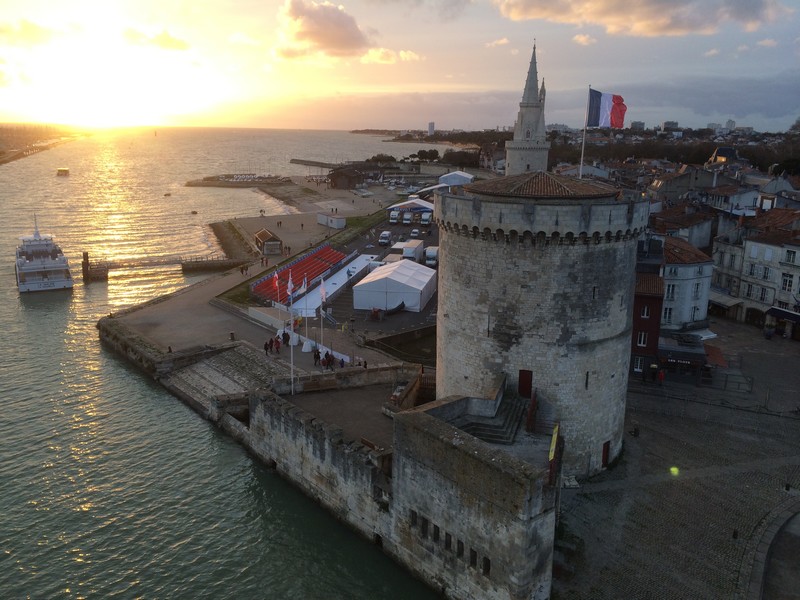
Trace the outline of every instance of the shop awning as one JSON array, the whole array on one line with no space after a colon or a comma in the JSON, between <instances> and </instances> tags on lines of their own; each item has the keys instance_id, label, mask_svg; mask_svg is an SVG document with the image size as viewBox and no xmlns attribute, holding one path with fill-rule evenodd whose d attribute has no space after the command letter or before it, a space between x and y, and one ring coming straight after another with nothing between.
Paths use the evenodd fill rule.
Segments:
<instances>
[{"instance_id":1,"label":"shop awning","mask_svg":"<svg viewBox=\"0 0 800 600\"><path fill-rule=\"evenodd\" d=\"M790 321L794 323L800 323L800 314L787 310L776 307L770 307L766 312L766 314L775 317L776 319Z\"/></svg>"},{"instance_id":2,"label":"shop awning","mask_svg":"<svg viewBox=\"0 0 800 600\"><path fill-rule=\"evenodd\" d=\"M709 300L710 302L726 308L729 308L738 304L740 304L744 301L742 299L733 297L726 294L724 294L710 290L709 293Z\"/></svg>"}]
</instances>

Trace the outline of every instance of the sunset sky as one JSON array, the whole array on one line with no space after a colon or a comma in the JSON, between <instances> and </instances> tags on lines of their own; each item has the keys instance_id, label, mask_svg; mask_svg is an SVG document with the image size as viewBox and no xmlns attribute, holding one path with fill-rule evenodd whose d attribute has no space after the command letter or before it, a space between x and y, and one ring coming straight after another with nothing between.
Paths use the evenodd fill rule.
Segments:
<instances>
[{"instance_id":1,"label":"sunset sky","mask_svg":"<svg viewBox=\"0 0 800 600\"><path fill-rule=\"evenodd\" d=\"M535 39L539 72L547 87L546 121L578 127L583 123L588 86L624 96L628 109L626 124L637 119L652 127L667 119L692 128L730 119L761 131L785 131L800 115L800 1L792 0L352 0L335 3L307 0L70 0L3 0L0 16L0 122L37 122L98 126L142 125L223 126L322 129L386 128L423 129L433 120L438 129L477 129L510 126L515 119Z\"/></svg>"}]
</instances>

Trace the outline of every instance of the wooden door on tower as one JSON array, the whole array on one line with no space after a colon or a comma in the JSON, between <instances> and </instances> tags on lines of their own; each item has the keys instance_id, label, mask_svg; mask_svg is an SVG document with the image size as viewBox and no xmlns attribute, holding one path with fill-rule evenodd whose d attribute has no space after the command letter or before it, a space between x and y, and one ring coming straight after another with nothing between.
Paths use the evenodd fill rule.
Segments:
<instances>
[{"instance_id":1,"label":"wooden door on tower","mask_svg":"<svg viewBox=\"0 0 800 600\"><path fill-rule=\"evenodd\" d=\"M528 370L520 370L518 376L518 393L521 398L530 398L532 393L532 371Z\"/></svg>"}]
</instances>

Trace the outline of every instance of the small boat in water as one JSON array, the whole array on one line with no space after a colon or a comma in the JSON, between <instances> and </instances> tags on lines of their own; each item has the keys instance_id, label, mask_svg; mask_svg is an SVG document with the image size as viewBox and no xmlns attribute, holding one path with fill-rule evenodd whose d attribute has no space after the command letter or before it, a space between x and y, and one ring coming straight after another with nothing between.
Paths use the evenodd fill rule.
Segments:
<instances>
[{"instance_id":1,"label":"small boat in water","mask_svg":"<svg viewBox=\"0 0 800 600\"><path fill-rule=\"evenodd\" d=\"M15 268L17 285L20 292L32 292L65 289L71 289L73 285L68 259L63 253L60 247L56 244L51 234L40 234L35 218L35 227L33 235L24 236L20 237L21 243L16 250Z\"/></svg>"},{"instance_id":2,"label":"small boat in water","mask_svg":"<svg viewBox=\"0 0 800 600\"><path fill-rule=\"evenodd\" d=\"M59 168L57 168L57 172L56 175L59 176L69 176L70 173L69 168L63 167Z\"/></svg>"}]
</instances>

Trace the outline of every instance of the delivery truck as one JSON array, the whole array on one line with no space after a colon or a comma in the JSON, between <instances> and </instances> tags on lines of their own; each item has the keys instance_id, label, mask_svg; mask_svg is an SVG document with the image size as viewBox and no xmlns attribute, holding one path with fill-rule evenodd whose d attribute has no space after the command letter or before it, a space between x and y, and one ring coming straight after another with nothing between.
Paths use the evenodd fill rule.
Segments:
<instances>
[{"instance_id":1,"label":"delivery truck","mask_svg":"<svg viewBox=\"0 0 800 600\"><path fill-rule=\"evenodd\" d=\"M418 263L422 263L424 259L424 241L417 239L406 241L403 250L403 258L412 260Z\"/></svg>"}]
</instances>

